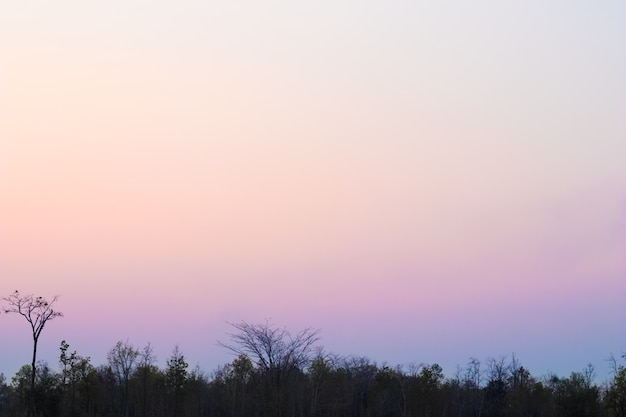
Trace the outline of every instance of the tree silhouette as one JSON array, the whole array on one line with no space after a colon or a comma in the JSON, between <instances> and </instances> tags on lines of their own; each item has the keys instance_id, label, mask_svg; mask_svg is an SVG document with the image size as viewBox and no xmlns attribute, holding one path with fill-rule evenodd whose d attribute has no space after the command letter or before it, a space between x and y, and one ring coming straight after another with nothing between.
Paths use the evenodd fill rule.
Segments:
<instances>
[{"instance_id":1,"label":"tree silhouette","mask_svg":"<svg viewBox=\"0 0 626 417\"><path fill-rule=\"evenodd\" d=\"M107 359L110 367L117 380L121 390L122 400L121 404L123 417L127 417L129 413L128 405L129 401L129 384L130 378L135 368L136 362L140 352L132 346L128 341L124 342L118 341L115 346L111 349L107 355Z\"/></svg>"},{"instance_id":2,"label":"tree silhouette","mask_svg":"<svg viewBox=\"0 0 626 417\"><path fill-rule=\"evenodd\" d=\"M33 351L31 367L31 373L30 390L31 396L29 410L30 416L34 415L35 409L35 400L34 396L35 392L36 361L37 347L39 338L44 327L47 322L57 317L63 317L62 313L54 310L53 307L59 296L56 296L49 302L41 296L36 297L32 294L28 295L21 295L17 290L7 297L1 298L6 304L4 307L4 313L16 313L24 317L31 327L33 339Z\"/></svg>"},{"instance_id":3,"label":"tree silhouette","mask_svg":"<svg viewBox=\"0 0 626 417\"><path fill-rule=\"evenodd\" d=\"M319 339L319 331L307 328L293 336L285 329L275 327L268 322L261 324L250 324L242 321L241 323L229 323L237 332L229 334L232 343L224 343L218 341L218 345L226 348L236 354L250 357L260 369L271 373L295 368L299 369L308 364L312 355L314 345Z\"/></svg>"},{"instance_id":4,"label":"tree silhouette","mask_svg":"<svg viewBox=\"0 0 626 417\"><path fill-rule=\"evenodd\" d=\"M180 404L188 377L188 371L187 373L188 364L178 346L175 347L170 357L167 361L166 378L166 383L171 394L172 402L173 416L178 417L179 413Z\"/></svg>"},{"instance_id":5,"label":"tree silhouette","mask_svg":"<svg viewBox=\"0 0 626 417\"><path fill-rule=\"evenodd\" d=\"M318 330L307 328L293 335L285 329L275 327L267 321L262 324L251 324L244 322L235 324L229 323L237 332L230 334L231 343L218 342L219 345L226 348L239 356L245 356L255 363L263 381L260 386L265 403L266 414L280 417L286 413L289 408L294 415L294 409L299 405L297 400L298 394L296 388L302 379L304 368L310 363L315 344L319 339Z\"/></svg>"}]
</instances>

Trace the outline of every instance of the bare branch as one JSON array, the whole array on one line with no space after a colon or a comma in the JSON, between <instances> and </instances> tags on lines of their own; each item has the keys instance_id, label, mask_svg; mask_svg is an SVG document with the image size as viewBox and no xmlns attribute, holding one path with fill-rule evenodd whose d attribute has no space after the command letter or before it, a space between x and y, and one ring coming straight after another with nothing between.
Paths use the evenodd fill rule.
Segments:
<instances>
[{"instance_id":1,"label":"bare branch","mask_svg":"<svg viewBox=\"0 0 626 417\"><path fill-rule=\"evenodd\" d=\"M308 364L313 353L314 344L319 340L319 331L311 328L306 328L294 335L290 334L286 329L275 327L267 320L264 324L250 324L246 322L236 323L229 323L237 332L229 333L231 344L218 341L218 345L224 347L237 355L243 355L251 358L259 368L269 371L297 368L301 369Z\"/></svg>"},{"instance_id":2,"label":"bare branch","mask_svg":"<svg viewBox=\"0 0 626 417\"><path fill-rule=\"evenodd\" d=\"M1 298L5 303L4 309L5 313L16 313L22 315L27 321L30 324L34 340L38 339L45 325L48 321L58 317L63 317L62 313L54 310L53 306L59 297L56 296L49 302L41 296L36 297L32 294L28 295L21 295L17 290L9 296Z\"/></svg>"},{"instance_id":3,"label":"bare branch","mask_svg":"<svg viewBox=\"0 0 626 417\"><path fill-rule=\"evenodd\" d=\"M53 306L58 299L56 295L50 302L40 296L36 297L32 294L28 295L21 295L18 290L6 297L3 297L4 304L3 309L5 313L16 313L24 317L30 325L33 339L33 351L31 369L32 367L31 378L31 392L35 393L36 358L38 340L47 322L57 317L63 317L62 313L54 310ZM33 397L30 404L30 415L34 413L35 398Z\"/></svg>"}]
</instances>

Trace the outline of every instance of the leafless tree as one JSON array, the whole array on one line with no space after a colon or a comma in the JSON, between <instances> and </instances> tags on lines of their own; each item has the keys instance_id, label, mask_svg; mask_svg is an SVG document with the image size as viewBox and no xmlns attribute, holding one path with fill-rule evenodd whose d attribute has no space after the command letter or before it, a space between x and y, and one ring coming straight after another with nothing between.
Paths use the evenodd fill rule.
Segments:
<instances>
[{"instance_id":1,"label":"leafless tree","mask_svg":"<svg viewBox=\"0 0 626 417\"><path fill-rule=\"evenodd\" d=\"M586 387L587 388L588 388L592 387L597 374L596 373L594 365L590 363L588 363L585 368L584 368L582 373Z\"/></svg>"},{"instance_id":2,"label":"leafless tree","mask_svg":"<svg viewBox=\"0 0 626 417\"><path fill-rule=\"evenodd\" d=\"M294 415L297 405L297 388L301 372L310 362L314 352L314 344L319 340L318 331L307 328L294 335L283 328L277 328L268 321L262 324L236 323L228 323L237 331L230 334L230 343L224 343L217 341L219 345L226 348L239 356L243 355L256 363L263 381L261 386L265 414L280 417L290 412Z\"/></svg>"},{"instance_id":3,"label":"leafless tree","mask_svg":"<svg viewBox=\"0 0 626 417\"><path fill-rule=\"evenodd\" d=\"M129 379L136 365L136 361L139 355L139 351L134 348L128 341L124 342L118 341L114 347L108 353L107 358L112 371L116 377L121 390L123 415L128 417Z\"/></svg>"},{"instance_id":4,"label":"leafless tree","mask_svg":"<svg viewBox=\"0 0 626 417\"><path fill-rule=\"evenodd\" d=\"M3 309L5 313L16 313L24 317L31 327L33 340L33 351L31 367L31 379L30 383L31 395L29 414L33 416L35 400L34 397L35 392L36 358L38 341L42 331L47 322L57 317L63 317L62 313L54 310L53 307L58 298L56 295L50 302L40 296L36 297L32 294L26 295L22 295L17 290L9 296L2 298L4 304Z\"/></svg>"},{"instance_id":5,"label":"leafless tree","mask_svg":"<svg viewBox=\"0 0 626 417\"><path fill-rule=\"evenodd\" d=\"M250 324L246 322L236 323L229 323L237 332L229 334L232 343L225 343L218 341L218 345L226 348L236 354L250 357L260 369L271 372L296 368L301 369L308 364L314 350L314 345L319 339L319 331L308 327L293 336L287 329L275 327L267 320L264 324Z\"/></svg>"},{"instance_id":6,"label":"leafless tree","mask_svg":"<svg viewBox=\"0 0 626 417\"><path fill-rule=\"evenodd\" d=\"M148 376L152 373L157 359L153 352L153 349L151 343L148 343L141 351L139 354L139 359L138 368L141 373L142 413L142 417L147 415Z\"/></svg>"},{"instance_id":7,"label":"leafless tree","mask_svg":"<svg viewBox=\"0 0 626 417\"><path fill-rule=\"evenodd\" d=\"M506 363L506 357L501 357L497 359L495 358L489 358L487 361L487 378L488 382L492 383L496 382L499 383L504 383L506 380L509 373L509 367Z\"/></svg>"}]
</instances>

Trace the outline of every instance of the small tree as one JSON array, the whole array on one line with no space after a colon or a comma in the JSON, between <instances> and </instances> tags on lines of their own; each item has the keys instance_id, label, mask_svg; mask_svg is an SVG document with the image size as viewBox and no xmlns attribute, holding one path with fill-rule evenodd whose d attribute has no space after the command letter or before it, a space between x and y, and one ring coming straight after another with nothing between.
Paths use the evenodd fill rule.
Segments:
<instances>
[{"instance_id":1,"label":"small tree","mask_svg":"<svg viewBox=\"0 0 626 417\"><path fill-rule=\"evenodd\" d=\"M148 343L141 351L139 354L139 360L136 371L136 377L140 378L142 411L141 415L144 417L148 415L147 408L148 393L149 389L154 383L154 375L158 373L158 369L155 365L157 359L153 352L152 344Z\"/></svg>"},{"instance_id":2,"label":"small tree","mask_svg":"<svg viewBox=\"0 0 626 417\"><path fill-rule=\"evenodd\" d=\"M108 352L107 359L110 367L118 382L121 392L122 399L121 403L123 414L123 416L128 416L129 382L130 377L134 370L139 353L127 340L124 344L119 340L114 347Z\"/></svg>"},{"instance_id":3,"label":"small tree","mask_svg":"<svg viewBox=\"0 0 626 417\"><path fill-rule=\"evenodd\" d=\"M2 415L3 411L3 405L5 401L7 395L6 390L7 392L7 387L5 383L6 381L5 377L3 373L0 373L0 415Z\"/></svg>"},{"instance_id":4,"label":"small tree","mask_svg":"<svg viewBox=\"0 0 626 417\"><path fill-rule=\"evenodd\" d=\"M89 379L93 376L94 368L90 362L90 357L83 357L79 355L74 351L68 354L69 344L63 339L60 348L60 352L59 362L61 367L60 380L63 397L62 404L72 417L77 414L77 397L79 400L80 405L89 405L89 394L90 388Z\"/></svg>"},{"instance_id":5,"label":"small tree","mask_svg":"<svg viewBox=\"0 0 626 417\"><path fill-rule=\"evenodd\" d=\"M176 417L179 415L178 410L181 399L188 377L188 371L187 373L188 364L178 346L175 347L170 357L167 361L166 378L166 382L169 389L171 391L173 403L173 416Z\"/></svg>"},{"instance_id":6,"label":"small tree","mask_svg":"<svg viewBox=\"0 0 626 417\"><path fill-rule=\"evenodd\" d=\"M626 366L620 364L612 353L609 359L608 359L611 365L611 369L613 376L613 380L609 382L605 395L605 404L608 409L612 410L614 417L626 417ZM626 352L621 357L626 360Z\"/></svg>"},{"instance_id":7,"label":"small tree","mask_svg":"<svg viewBox=\"0 0 626 417\"><path fill-rule=\"evenodd\" d=\"M53 307L59 296L55 296L50 302L40 296L36 297L32 294L28 295L21 295L17 290L7 297L1 299L6 303L3 309L5 313L17 313L24 317L31 327L33 339L33 351L31 367L31 373L30 388L31 398L29 402L29 414L34 415L34 411L35 400L34 395L35 391L36 359L37 347L39 338L44 327L47 322L57 317L63 317L62 313L54 310Z\"/></svg>"}]
</instances>

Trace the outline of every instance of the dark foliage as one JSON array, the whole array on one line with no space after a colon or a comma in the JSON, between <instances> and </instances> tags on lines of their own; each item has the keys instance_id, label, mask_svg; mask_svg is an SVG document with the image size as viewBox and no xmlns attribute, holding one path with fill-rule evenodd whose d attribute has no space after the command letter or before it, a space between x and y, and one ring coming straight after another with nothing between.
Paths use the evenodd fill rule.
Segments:
<instances>
[{"instance_id":1,"label":"dark foliage","mask_svg":"<svg viewBox=\"0 0 626 417\"><path fill-rule=\"evenodd\" d=\"M163 369L158 367L150 345L139 351L127 342L120 342L111 349L107 364L94 367L88 357L70 351L66 341L61 343L58 372L43 363L37 363L35 379L35 395L31 392L32 366L26 364L9 381L0 374L0 417L27 416L33 397L37 416L62 417L276 417L540 417L626 417L626 369L620 360L612 359L614 371L610 381L601 386L595 383L592 365L567 377L552 376L536 378L514 357L487 360L485 365L473 358L451 378L447 378L438 364L422 364L403 368L377 364L364 357L340 357L312 348L317 339L317 331L307 330L292 337L284 330L277 330L266 323L262 325L238 325L234 328L246 335L235 333L228 348L238 354L231 362L220 367L209 378L197 367L190 371L182 353L176 346Z\"/></svg>"}]
</instances>

